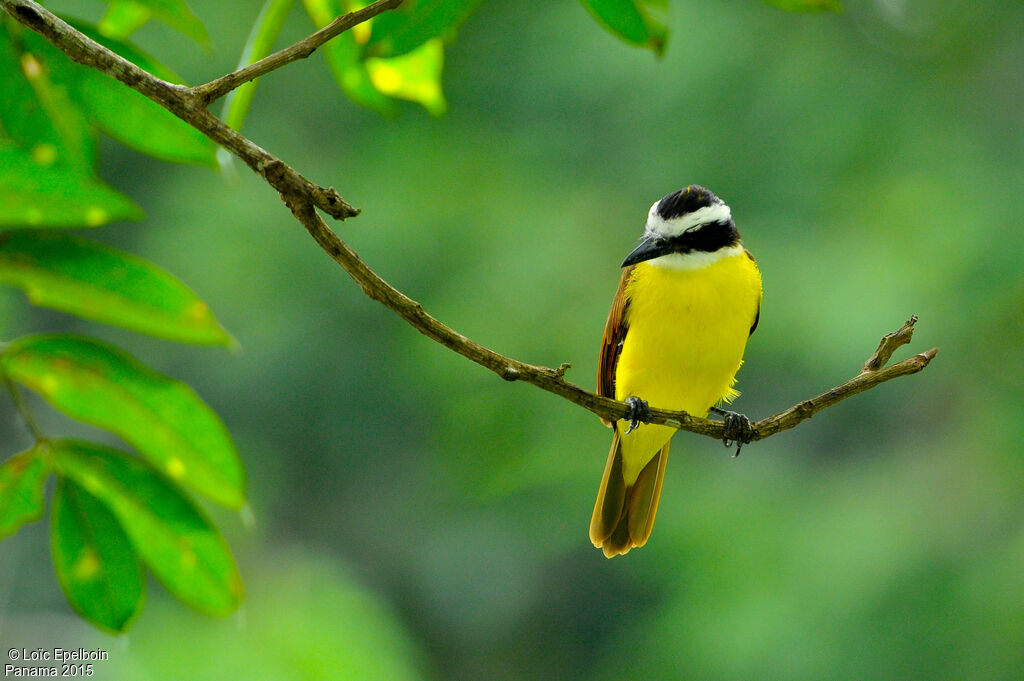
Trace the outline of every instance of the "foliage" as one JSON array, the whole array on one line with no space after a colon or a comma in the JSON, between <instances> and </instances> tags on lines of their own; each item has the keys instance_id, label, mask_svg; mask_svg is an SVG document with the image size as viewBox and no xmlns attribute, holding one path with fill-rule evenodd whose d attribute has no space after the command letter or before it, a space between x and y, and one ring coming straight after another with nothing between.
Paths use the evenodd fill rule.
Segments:
<instances>
[{"instance_id":1,"label":"foliage","mask_svg":"<svg viewBox=\"0 0 1024 681\"><path fill-rule=\"evenodd\" d=\"M143 586L138 557L183 601L211 613L232 611L242 595L235 566L222 537L198 511L181 485L234 509L245 504L245 479L235 447L219 418L187 386L148 369L122 351L90 339L67 335L24 336L5 345L0 358L0 371L20 409L28 408L16 384L31 388L68 416L117 433L144 457L130 459L97 445L51 440L36 429L37 445L9 459L0 470L0 526L3 536L42 516L44 479L53 472L59 480L52 504L52 553L59 580L74 608L95 624L111 631L124 631L141 607ZM0 69L6 90L0 104L0 228L23 228L0 233L0 282L23 289L31 303L149 335L185 343L224 346L233 342L202 301L174 276L137 256L49 228L94 227L117 220L141 218L138 207L97 178L97 130L156 158L213 166L213 145L205 137L152 102L102 74L73 63L38 35L26 31L5 15L0 22ZM76 23L85 33L147 70L173 82L181 82L174 73L120 38L150 15L165 21L196 40L207 40L204 28L182 2L115 2L100 29Z\"/></svg>"}]
</instances>

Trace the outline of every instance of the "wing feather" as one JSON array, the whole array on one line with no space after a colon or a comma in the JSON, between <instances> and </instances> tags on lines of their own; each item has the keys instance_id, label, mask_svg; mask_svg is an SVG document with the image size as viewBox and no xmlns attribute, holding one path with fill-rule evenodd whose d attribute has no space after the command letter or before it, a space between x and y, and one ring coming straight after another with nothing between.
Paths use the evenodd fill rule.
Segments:
<instances>
[{"instance_id":1,"label":"wing feather","mask_svg":"<svg viewBox=\"0 0 1024 681\"><path fill-rule=\"evenodd\" d=\"M615 371L628 328L626 321L626 313L629 302L626 295L626 288L635 266L624 268L617 292L614 299L607 319L601 347L597 384L597 394L615 399ZM612 425L609 421L601 419L607 425Z\"/></svg>"}]
</instances>

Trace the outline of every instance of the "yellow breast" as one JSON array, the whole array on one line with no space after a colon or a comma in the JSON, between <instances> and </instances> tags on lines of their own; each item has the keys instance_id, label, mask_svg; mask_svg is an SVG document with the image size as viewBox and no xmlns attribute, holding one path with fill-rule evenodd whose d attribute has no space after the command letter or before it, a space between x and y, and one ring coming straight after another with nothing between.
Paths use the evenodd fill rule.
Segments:
<instances>
[{"instance_id":1,"label":"yellow breast","mask_svg":"<svg viewBox=\"0 0 1024 681\"><path fill-rule=\"evenodd\" d=\"M761 279L755 262L742 250L738 255L723 258L699 269L679 269L642 262L635 267L626 291L629 301L625 319L628 329L615 373L615 398L621 401L632 395L646 400L651 407L685 411L696 416L705 416L711 406L721 400L729 401L739 393L732 388L761 299ZM624 473L628 482L672 436L674 429L658 426L643 426L623 438Z\"/></svg>"}]
</instances>

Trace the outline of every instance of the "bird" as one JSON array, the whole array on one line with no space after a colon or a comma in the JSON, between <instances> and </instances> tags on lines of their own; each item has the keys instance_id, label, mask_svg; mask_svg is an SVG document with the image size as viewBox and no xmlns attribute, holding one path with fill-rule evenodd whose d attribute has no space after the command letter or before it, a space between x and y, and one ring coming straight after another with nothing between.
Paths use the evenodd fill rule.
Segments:
<instances>
[{"instance_id":1,"label":"bird","mask_svg":"<svg viewBox=\"0 0 1024 681\"><path fill-rule=\"evenodd\" d=\"M629 404L630 410L625 419L603 422L615 430L590 525L590 540L610 558L644 545L651 535L664 478L671 439L676 430L669 426L649 424L650 407L682 411L703 418L711 411L725 418L726 444L749 442L754 433L746 416L719 408L739 395L734 387L748 339L758 325L762 295L762 277L753 256L744 246L728 205L704 186L691 185L658 199L650 208L640 244L623 260L621 279L608 316L601 345L597 384L598 394Z\"/></svg>"}]
</instances>

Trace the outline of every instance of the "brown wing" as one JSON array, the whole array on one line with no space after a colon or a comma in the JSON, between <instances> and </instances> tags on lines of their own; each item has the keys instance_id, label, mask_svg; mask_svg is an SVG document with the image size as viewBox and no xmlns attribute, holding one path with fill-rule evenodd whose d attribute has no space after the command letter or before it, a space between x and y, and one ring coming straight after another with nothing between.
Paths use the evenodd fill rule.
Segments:
<instances>
[{"instance_id":1,"label":"brown wing","mask_svg":"<svg viewBox=\"0 0 1024 681\"><path fill-rule=\"evenodd\" d=\"M628 301L625 294L626 287L633 270L633 265L624 269L617 292L613 301L606 324L601 349L597 382L597 394L615 399L614 377L618 360L627 331L625 317L628 306ZM605 424L610 426L612 422L602 419Z\"/></svg>"}]
</instances>

